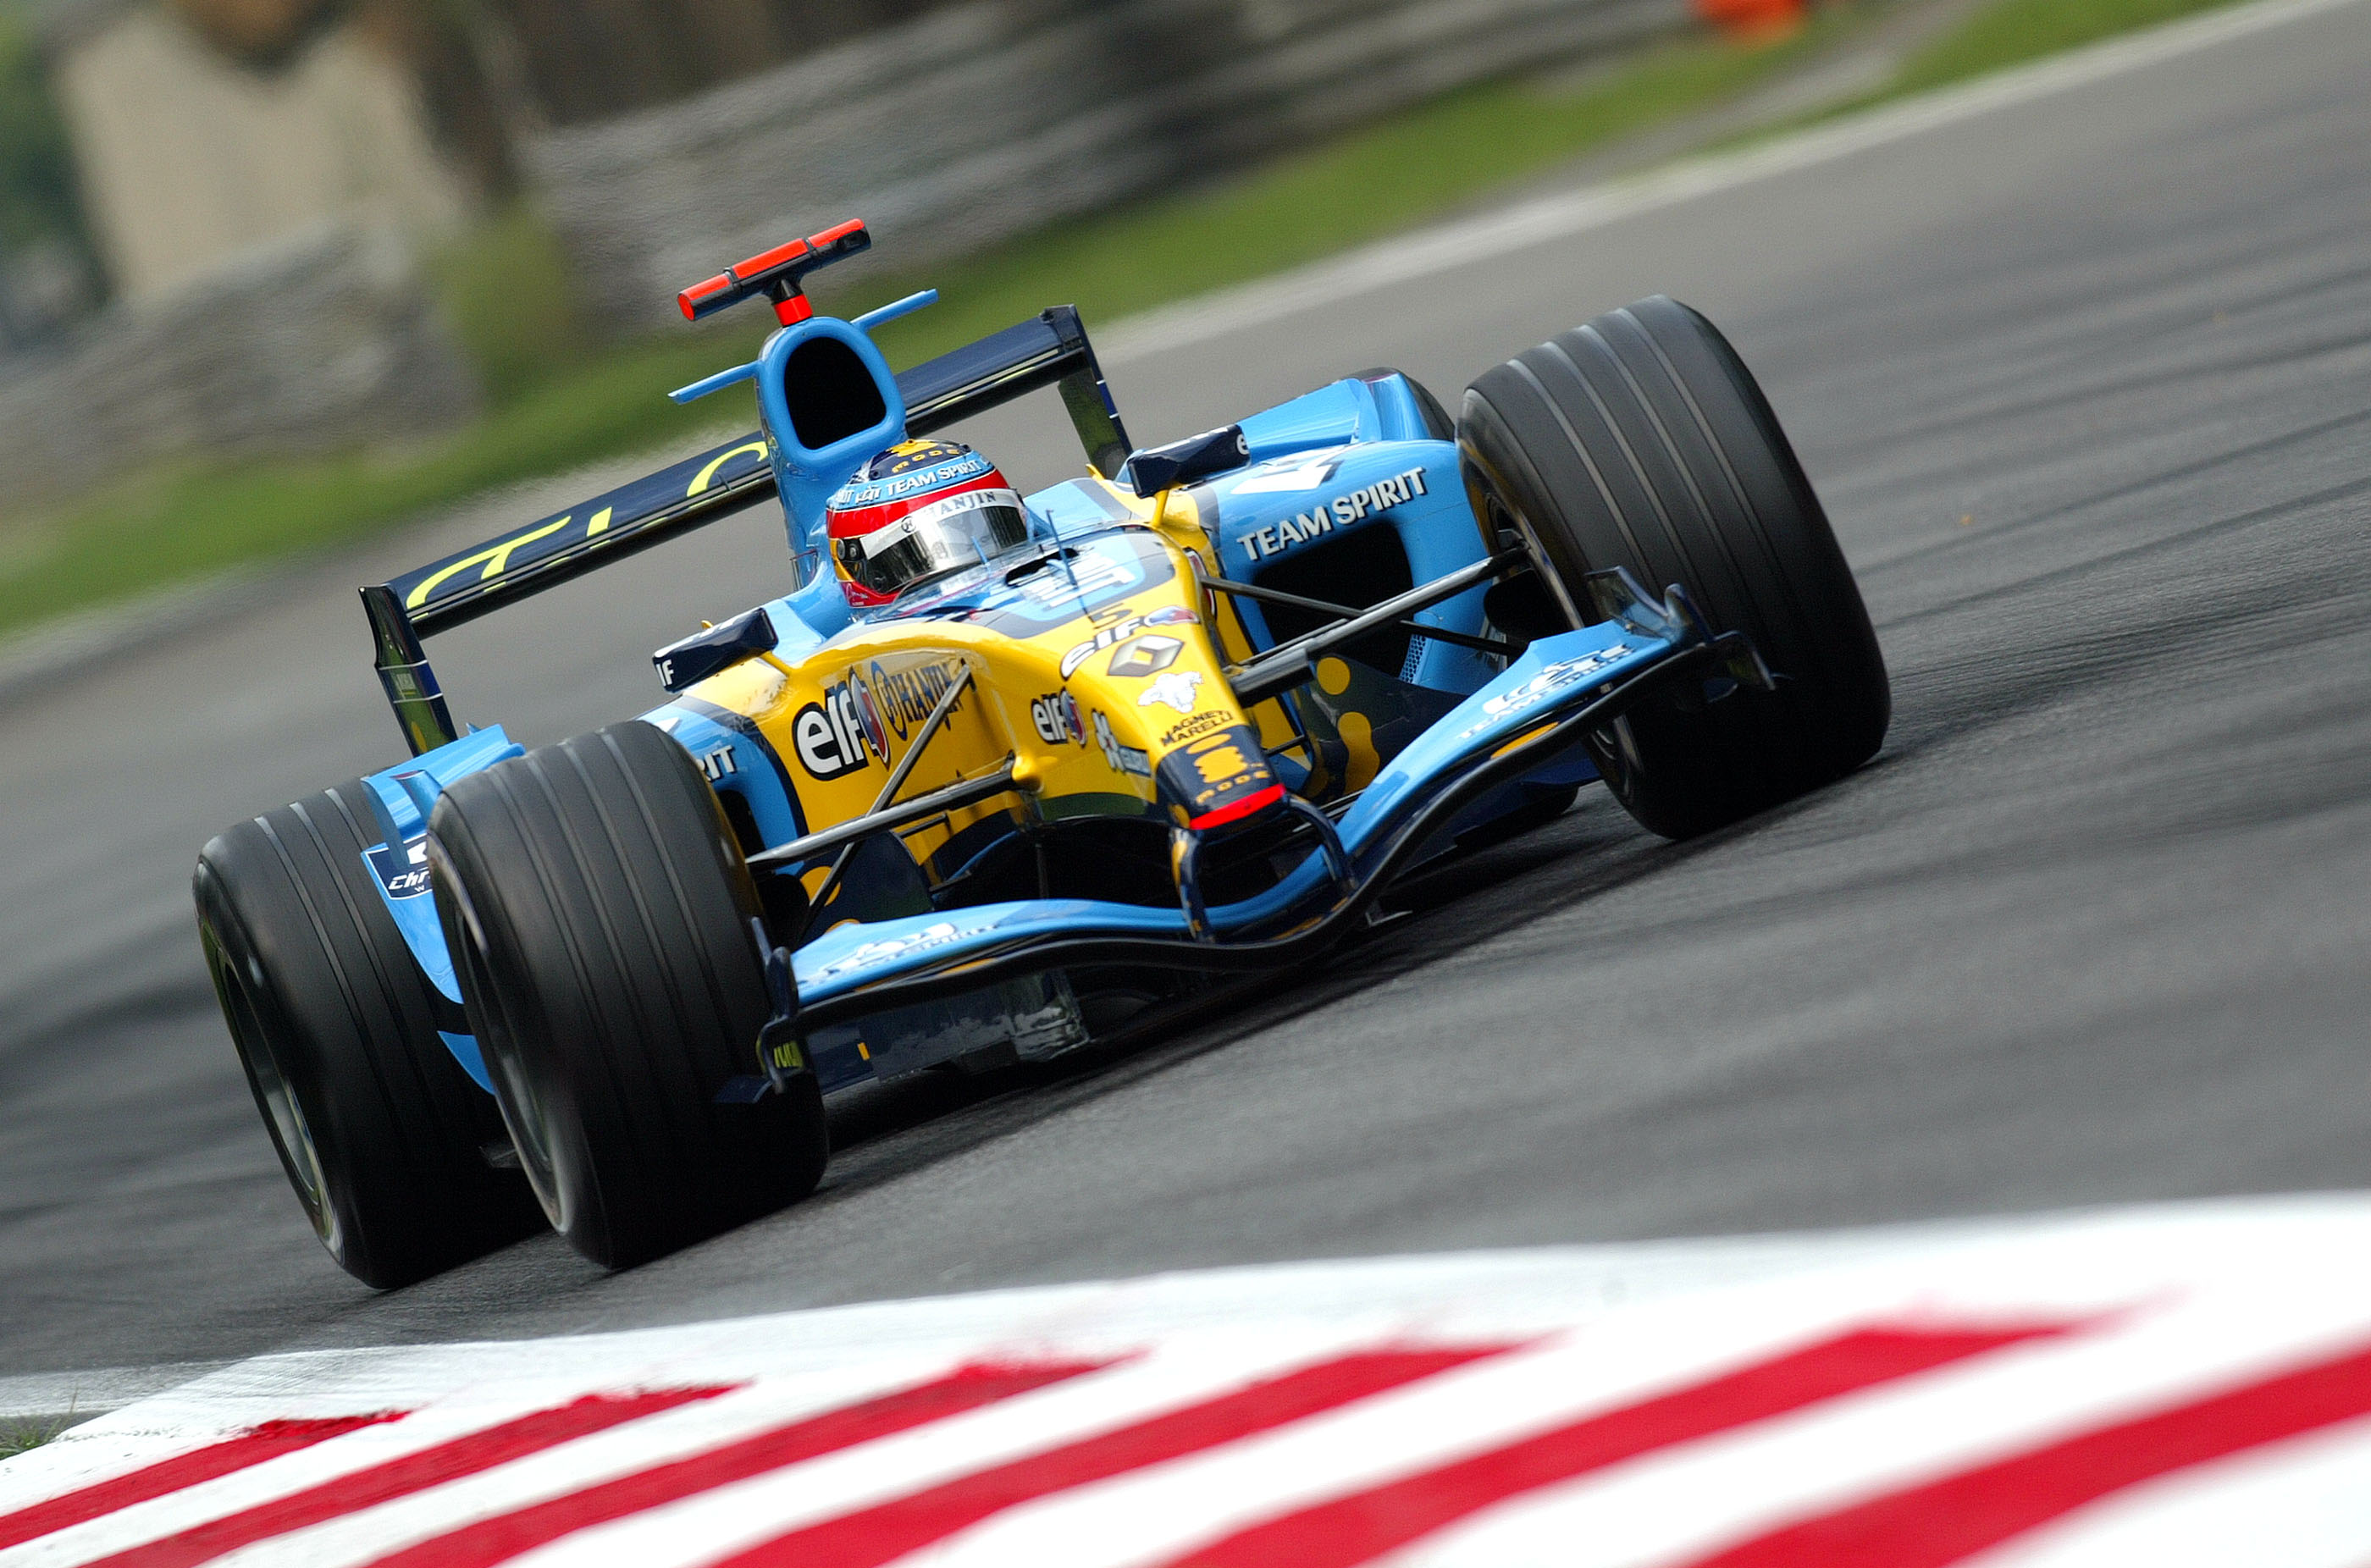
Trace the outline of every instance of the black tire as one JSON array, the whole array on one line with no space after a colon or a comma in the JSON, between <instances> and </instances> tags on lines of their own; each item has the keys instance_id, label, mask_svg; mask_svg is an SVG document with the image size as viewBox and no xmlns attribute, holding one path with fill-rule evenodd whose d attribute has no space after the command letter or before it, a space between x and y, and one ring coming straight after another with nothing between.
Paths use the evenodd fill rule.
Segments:
<instances>
[{"instance_id":1,"label":"black tire","mask_svg":"<svg viewBox=\"0 0 2371 1568\"><path fill-rule=\"evenodd\" d=\"M200 933L210 974L262 1119L306 1216L333 1259L363 1283L386 1289L421 1279L541 1228L541 1216L519 1174L490 1167L483 1150L505 1140L497 1107L454 1060L436 1032L439 1018L457 1029L457 1010L422 975L387 912L362 851L378 840L359 779L237 825L206 844L192 878Z\"/></svg>"},{"instance_id":2,"label":"black tire","mask_svg":"<svg viewBox=\"0 0 2371 1568\"><path fill-rule=\"evenodd\" d=\"M1486 528L1512 527L1575 624L1590 617L1581 579L1589 571L1625 566L1650 591L1683 583L1717 630L1742 629L1781 679L1775 693L1740 689L1709 705L1660 698L1588 742L1611 790L1642 825L1673 839L1703 833L1810 790L1858 767L1877 752L1891 716L1885 664L1859 593L1810 482L1755 381L1718 329L1693 309L1660 295L1606 314L1483 375L1464 394L1459 436L1468 492Z\"/></svg>"},{"instance_id":3,"label":"black tire","mask_svg":"<svg viewBox=\"0 0 2371 1568\"><path fill-rule=\"evenodd\" d=\"M468 1013L526 1174L554 1227L585 1257L606 1267L627 1268L783 1206L814 1189L829 1151L820 1094L810 1076L792 1096L770 1095L754 1105L714 1103L726 1078L757 1071L756 1039L769 1012L751 919L760 907L741 852L715 797L687 755L657 729L636 721L549 746L457 781L441 796L431 820L429 865Z\"/></svg>"}]
</instances>

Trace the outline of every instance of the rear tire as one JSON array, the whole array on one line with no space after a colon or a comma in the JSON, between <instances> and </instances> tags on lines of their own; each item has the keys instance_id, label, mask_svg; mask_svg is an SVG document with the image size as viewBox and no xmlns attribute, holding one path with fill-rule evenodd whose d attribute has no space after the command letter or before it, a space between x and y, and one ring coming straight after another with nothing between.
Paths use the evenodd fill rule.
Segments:
<instances>
[{"instance_id":1,"label":"rear tire","mask_svg":"<svg viewBox=\"0 0 2371 1568\"><path fill-rule=\"evenodd\" d=\"M515 1172L491 1168L482 1149L505 1138L495 1104L452 1057L437 1031L439 1017L457 1028L453 1005L434 994L397 930L362 852L378 839L359 779L237 825L206 844L192 877L201 940L232 1038L275 1149L315 1231L338 1263L365 1284L385 1289L424 1278L542 1228L532 1195Z\"/></svg>"},{"instance_id":2,"label":"rear tire","mask_svg":"<svg viewBox=\"0 0 2371 1568\"><path fill-rule=\"evenodd\" d=\"M1650 590L1683 583L1717 631L1743 630L1781 681L1774 693L1740 689L1711 704L1653 699L1586 743L1612 790L1641 824L1673 839L1701 834L1819 787L1874 755L1890 721L1890 693L1881 653L1856 584L1811 486L1755 381L1718 329L1693 309L1659 295L1606 314L1483 375L1465 394L1458 434L1469 495L1487 534L1511 527L1575 626L1589 619L1583 579L1590 571L1625 567Z\"/></svg>"},{"instance_id":3,"label":"rear tire","mask_svg":"<svg viewBox=\"0 0 2371 1568\"><path fill-rule=\"evenodd\" d=\"M525 1170L551 1222L584 1256L607 1268L629 1267L779 1208L812 1191L829 1149L819 1090L811 1076L754 1105L714 1103L726 1078L757 1070L756 1040L770 1011L750 922L760 909L745 861L715 797L686 753L651 725L629 721L548 747L455 782L432 814L429 854L438 903L468 1011Z\"/></svg>"}]
</instances>

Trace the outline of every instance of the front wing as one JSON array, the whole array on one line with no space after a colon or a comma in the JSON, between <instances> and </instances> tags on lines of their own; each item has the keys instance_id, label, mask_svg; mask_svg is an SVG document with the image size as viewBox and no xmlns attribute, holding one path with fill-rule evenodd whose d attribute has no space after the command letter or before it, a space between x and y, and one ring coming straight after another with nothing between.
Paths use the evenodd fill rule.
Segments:
<instances>
[{"instance_id":1,"label":"front wing","mask_svg":"<svg viewBox=\"0 0 2371 1568\"><path fill-rule=\"evenodd\" d=\"M1394 759L1336 822L1298 800L1289 800L1314 826L1319 845L1272 890L1243 903L1201 909L1186 873L1175 910L1081 899L1017 901L836 928L792 954L798 1025L802 1032L975 989L1022 974L1093 963L1220 971L1261 970L1303 961L1355 928L1390 881L1423 857L1478 799L1544 765L1643 699L1668 691L1715 701L1741 684L1767 689L1772 678L1741 633L1713 634L1677 587L1656 605L1619 573L1602 573L1594 584L1613 619L1539 640Z\"/></svg>"}]
</instances>

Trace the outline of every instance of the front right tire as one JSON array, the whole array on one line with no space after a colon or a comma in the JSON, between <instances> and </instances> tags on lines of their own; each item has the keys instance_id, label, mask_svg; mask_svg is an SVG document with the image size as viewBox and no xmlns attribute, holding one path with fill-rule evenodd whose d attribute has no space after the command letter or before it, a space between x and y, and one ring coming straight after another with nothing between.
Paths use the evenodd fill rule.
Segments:
<instances>
[{"instance_id":1,"label":"front right tire","mask_svg":"<svg viewBox=\"0 0 2371 1568\"><path fill-rule=\"evenodd\" d=\"M1744 631L1779 680L1773 692L1738 688L1714 701L1652 698L1586 743L1610 789L1640 824L1677 839L1715 829L1827 783L1868 761L1881 743L1891 714L1886 666L1857 588L1810 483L1755 380L1719 330L1694 309L1659 295L1605 314L1485 374L1466 391L1458 431L1468 496L1488 536L1514 532L1573 626L1590 618L1585 580L1590 571L1625 567L1649 592L1682 583L1717 631Z\"/></svg>"},{"instance_id":2,"label":"front right tire","mask_svg":"<svg viewBox=\"0 0 2371 1568\"><path fill-rule=\"evenodd\" d=\"M814 1189L829 1152L820 1093L811 1074L753 1104L717 1104L726 1079L757 1070L756 1039L770 1013L752 926L760 904L720 803L687 754L656 728L634 721L558 744L458 780L443 793L431 817L429 856L438 906L468 1012L522 1164L550 1221L581 1254L607 1268L630 1267L781 1207Z\"/></svg>"}]
</instances>

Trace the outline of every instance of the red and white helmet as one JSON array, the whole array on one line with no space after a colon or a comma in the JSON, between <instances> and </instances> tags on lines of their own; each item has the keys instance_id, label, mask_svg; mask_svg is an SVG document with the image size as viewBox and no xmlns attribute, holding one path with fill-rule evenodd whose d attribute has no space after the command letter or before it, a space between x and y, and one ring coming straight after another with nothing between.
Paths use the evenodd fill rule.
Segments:
<instances>
[{"instance_id":1,"label":"red and white helmet","mask_svg":"<svg viewBox=\"0 0 2371 1568\"><path fill-rule=\"evenodd\" d=\"M870 461L827 504L827 525L834 564L849 603L857 609L885 605L919 583L992 559L1029 541L1029 513L999 468L966 444L913 439L889 448Z\"/></svg>"}]
</instances>

